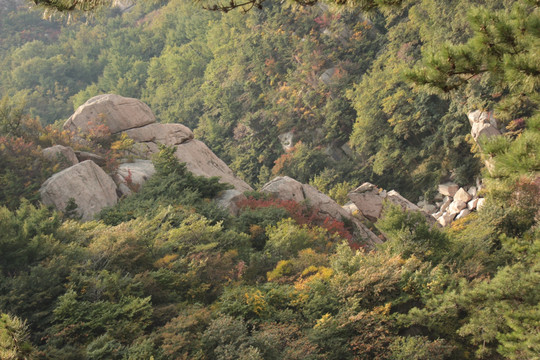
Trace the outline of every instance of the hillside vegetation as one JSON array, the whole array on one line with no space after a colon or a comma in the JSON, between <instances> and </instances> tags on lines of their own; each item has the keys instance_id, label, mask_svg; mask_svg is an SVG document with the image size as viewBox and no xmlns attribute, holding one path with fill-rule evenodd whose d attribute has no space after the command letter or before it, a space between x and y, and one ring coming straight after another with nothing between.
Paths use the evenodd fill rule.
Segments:
<instances>
[{"instance_id":1,"label":"hillside vegetation","mask_svg":"<svg viewBox=\"0 0 540 360\"><path fill-rule=\"evenodd\" d=\"M307 8L291 2L265 2L262 10L222 13L204 11L189 1L139 1L127 11L103 9L70 20L57 16L43 21L41 9L28 9L19 2L0 2L0 299L0 359L540 359L540 117L538 110L540 79L540 19L538 0L412 0L363 12L353 5L318 4ZM163 146L153 160L156 174L133 195L102 211L94 221L80 222L72 208L61 213L40 204L40 184L66 165L45 160L40 149L55 144L82 146L60 127L76 108L92 96L107 93L139 98L149 105L161 122L184 123L241 177L256 188L280 174L311 184L342 203L351 189L367 181L388 189L396 189L411 200L435 198L437 185L450 179L464 186L481 178L486 205L446 229L428 225L424 216L386 204L382 219L371 227L388 240L374 250L353 240L348 224L323 218L310 205L281 200L257 192L249 193L234 217L211 200L228 186L214 179L194 176ZM112 172L130 140L95 131L86 139L108 162L102 167ZM467 114L478 109L493 112L502 136L472 140ZM293 140L285 147L282 134Z\"/></svg>"}]
</instances>

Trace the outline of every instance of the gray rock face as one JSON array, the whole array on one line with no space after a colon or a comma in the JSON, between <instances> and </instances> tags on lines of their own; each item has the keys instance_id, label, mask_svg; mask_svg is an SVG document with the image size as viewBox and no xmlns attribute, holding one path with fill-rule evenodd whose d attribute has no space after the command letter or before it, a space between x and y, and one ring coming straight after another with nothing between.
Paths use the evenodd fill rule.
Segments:
<instances>
[{"instance_id":1,"label":"gray rock face","mask_svg":"<svg viewBox=\"0 0 540 360\"><path fill-rule=\"evenodd\" d=\"M62 163L66 165L71 166L79 163L75 153L72 148L60 145L56 145L43 149L42 152L43 156L48 160L52 162Z\"/></svg>"},{"instance_id":2,"label":"gray rock face","mask_svg":"<svg viewBox=\"0 0 540 360\"><path fill-rule=\"evenodd\" d=\"M349 199L353 202L362 214L371 221L376 222L381 216L383 205L383 201L386 196L386 192L369 183L365 183L356 189L348 194Z\"/></svg>"},{"instance_id":3,"label":"gray rock face","mask_svg":"<svg viewBox=\"0 0 540 360\"><path fill-rule=\"evenodd\" d=\"M272 194L280 199L287 200L293 200L297 202L301 202L305 200L302 183L299 182L287 176L282 177L277 177L267 183L262 187L261 192Z\"/></svg>"},{"instance_id":4,"label":"gray rock face","mask_svg":"<svg viewBox=\"0 0 540 360\"><path fill-rule=\"evenodd\" d=\"M102 124L107 126L113 134L126 130L144 126L156 122L155 117L149 107L138 99L128 98L113 94L97 95L90 99L84 104L80 106L64 125L64 130L88 132L94 126Z\"/></svg>"},{"instance_id":5,"label":"gray rock face","mask_svg":"<svg viewBox=\"0 0 540 360\"><path fill-rule=\"evenodd\" d=\"M235 189L231 189L229 190L222 191L218 197L213 200L217 202L216 203L220 208L228 210L232 215L238 215L239 211L238 203L243 200L247 200L246 196L241 192Z\"/></svg>"},{"instance_id":6,"label":"gray rock face","mask_svg":"<svg viewBox=\"0 0 540 360\"><path fill-rule=\"evenodd\" d=\"M468 118L471 126L471 134L476 142L482 137L488 138L494 136L498 136L502 134L498 129L496 120L492 112L478 110L468 114Z\"/></svg>"},{"instance_id":7,"label":"gray rock face","mask_svg":"<svg viewBox=\"0 0 540 360\"><path fill-rule=\"evenodd\" d=\"M123 195L128 195L139 190L140 188L156 171L153 164L150 160L137 160L133 163L124 163L119 166L113 178L122 194Z\"/></svg>"},{"instance_id":8,"label":"gray rock face","mask_svg":"<svg viewBox=\"0 0 540 360\"><path fill-rule=\"evenodd\" d=\"M318 209L320 214L341 221L343 218L351 220L355 226L356 232L366 241L371 245L383 242L362 223L328 196L322 193L310 185L303 184L289 177L284 177L278 177L265 184L261 190L263 192L272 194L278 198L284 200L293 200L297 202L304 202L311 206Z\"/></svg>"},{"instance_id":9,"label":"gray rock face","mask_svg":"<svg viewBox=\"0 0 540 360\"><path fill-rule=\"evenodd\" d=\"M220 182L224 183L228 183L234 186L234 188L242 192L253 190L246 182L235 176L231 169L219 158L201 141L194 139L178 145L175 155L181 162L185 162L188 170L197 175L209 177L216 176L220 177Z\"/></svg>"},{"instance_id":10,"label":"gray rock face","mask_svg":"<svg viewBox=\"0 0 540 360\"><path fill-rule=\"evenodd\" d=\"M75 165L60 172L45 181L40 190L42 200L45 205L51 205L56 207L59 211L64 211L71 197L78 206L77 211L81 217L82 222L92 220L94 215L106 207L115 205L117 201L116 185L112 179L98 166L93 162L88 160Z\"/></svg>"},{"instance_id":11,"label":"gray rock face","mask_svg":"<svg viewBox=\"0 0 540 360\"><path fill-rule=\"evenodd\" d=\"M421 212L425 217L429 224L435 224L435 219L422 209L399 194L397 191L393 190L387 192L370 183L365 183L348 194L349 199L354 203L362 214L371 221L376 222L381 217L384 204L385 201L398 205L404 210Z\"/></svg>"},{"instance_id":12,"label":"gray rock face","mask_svg":"<svg viewBox=\"0 0 540 360\"><path fill-rule=\"evenodd\" d=\"M287 151L293 148L294 144L294 132L292 131L288 131L290 132L283 133L277 136L281 144L284 151Z\"/></svg>"},{"instance_id":13,"label":"gray rock face","mask_svg":"<svg viewBox=\"0 0 540 360\"><path fill-rule=\"evenodd\" d=\"M148 142L159 143L170 146L175 145L179 145L194 138L193 132L187 127L181 124L167 124L153 123L145 126L124 131L124 133L136 142Z\"/></svg>"}]
</instances>

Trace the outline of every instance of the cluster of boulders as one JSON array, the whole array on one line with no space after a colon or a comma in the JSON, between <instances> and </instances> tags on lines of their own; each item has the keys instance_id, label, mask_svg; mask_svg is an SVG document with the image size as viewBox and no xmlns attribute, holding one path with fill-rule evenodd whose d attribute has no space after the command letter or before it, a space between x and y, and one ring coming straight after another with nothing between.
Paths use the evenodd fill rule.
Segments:
<instances>
[{"instance_id":1,"label":"cluster of boulders","mask_svg":"<svg viewBox=\"0 0 540 360\"><path fill-rule=\"evenodd\" d=\"M355 233L365 240L369 244L374 245L383 241L365 225L361 222L359 218L338 204L332 199L312 186L307 184L303 184L289 177L285 176L283 177L277 177L264 185L260 191L264 193L271 194L277 198L284 200L293 200L300 203L305 203L317 209L321 215L329 217L340 221L344 219L351 221L354 226Z\"/></svg>"},{"instance_id":2,"label":"cluster of boulders","mask_svg":"<svg viewBox=\"0 0 540 360\"><path fill-rule=\"evenodd\" d=\"M440 184L438 189L439 193L438 200L435 208L425 202L420 202L418 205L428 208L433 217L443 226L448 226L452 221L460 219L470 214L471 212L481 208L485 204L485 199L477 195L481 189L481 185L466 187L464 188L452 182L447 182L449 183Z\"/></svg>"},{"instance_id":3,"label":"cluster of boulders","mask_svg":"<svg viewBox=\"0 0 540 360\"><path fill-rule=\"evenodd\" d=\"M366 182L348 194L349 202L343 206L351 213L358 213L360 214L370 221L376 223L381 217L385 203L389 203L400 206L403 210L420 212L431 225L435 223L434 219L421 208L408 200L402 196L395 190L387 191L376 186L370 183Z\"/></svg>"},{"instance_id":4,"label":"cluster of boulders","mask_svg":"<svg viewBox=\"0 0 540 360\"><path fill-rule=\"evenodd\" d=\"M181 162L185 162L187 169L197 175L209 177L218 176L221 182L231 184L237 191L242 192L252 189L246 182L235 176L229 167L220 159L202 142L195 139L191 130L182 124L157 124L155 117L149 107L141 101L112 94L107 94L94 97L78 108L74 114L64 123L64 129L72 132L76 141L85 142L85 136L98 126L104 127L112 134L125 134L135 142L130 154L140 159L133 161L125 160L118 168L114 174L108 174L101 168L107 164L104 158L91 152L75 151L69 147L58 145L42 150L44 157L52 161L61 162L68 167L45 181L40 190L43 203L64 211L72 200L77 206L77 211L83 221L91 220L97 212L108 206L115 205L120 196L127 195L136 190L156 172L149 157L159 151L159 144L176 147L175 155Z\"/></svg>"}]
</instances>

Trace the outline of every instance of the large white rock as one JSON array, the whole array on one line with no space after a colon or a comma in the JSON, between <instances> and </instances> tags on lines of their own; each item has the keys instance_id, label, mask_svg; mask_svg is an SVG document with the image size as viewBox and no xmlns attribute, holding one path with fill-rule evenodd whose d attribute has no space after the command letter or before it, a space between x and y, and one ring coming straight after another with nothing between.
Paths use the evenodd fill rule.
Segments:
<instances>
[{"instance_id":1,"label":"large white rock","mask_svg":"<svg viewBox=\"0 0 540 360\"><path fill-rule=\"evenodd\" d=\"M488 138L501 135L501 133L497 127L497 122L492 112L478 110L468 114L468 118L471 126L471 134L476 142L482 137Z\"/></svg>"},{"instance_id":2,"label":"large white rock","mask_svg":"<svg viewBox=\"0 0 540 360\"><path fill-rule=\"evenodd\" d=\"M457 184L450 182L446 182L448 183L441 184L438 186L438 190L441 195L453 197L457 191L458 191L459 187Z\"/></svg>"},{"instance_id":3,"label":"large white rock","mask_svg":"<svg viewBox=\"0 0 540 360\"><path fill-rule=\"evenodd\" d=\"M380 218L383 206L383 201L386 196L386 192L374 185L366 182L359 187L348 194L349 199L354 203L362 214L371 221L375 222Z\"/></svg>"},{"instance_id":4,"label":"large white rock","mask_svg":"<svg viewBox=\"0 0 540 360\"><path fill-rule=\"evenodd\" d=\"M128 98L113 94L97 95L90 99L78 108L75 112L64 124L64 129L75 132L80 131L86 134L92 127L103 124L107 126L113 134L126 130L139 127L153 123L156 121L155 117L149 107L138 99Z\"/></svg>"},{"instance_id":5,"label":"large white rock","mask_svg":"<svg viewBox=\"0 0 540 360\"><path fill-rule=\"evenodd\" d=\"M50 161L64 164L70 166L77 164L79 161L75 153L72 148L60 145L54 145L54 146L43 149L42 153L45 158Z\"/></svg>"},{"instance_id":6,"label":"large white rock","mask_svg":"<svg viewBox=\"0 0 540 360\"><path fill-rule=\"evenodd\" d=\"M305 200L302 183L301 183L294 179L287 176L277 177L273 179L267 183L262 187L261 192L272 194L280 199L287 200L293 200L297 202L301 202Z\"/></svg>"},{"instance_id":7,"label":"large white rock","mask_svg":"<svg viewBox=\"0 0 540 360\"><path fill-rule=\"evenodd\" d=\"M45 205L51 205L56 207L59 211L64 211L71 197L78 206L77 211L83 221L88 221L93 219L94 215L106 207L115 205L117 201L116 186L114 182L100 167L90 160L87 160L66 169L54 175L44 182L40 190L42 201Z\"/></svg>"},{"instance_id":8,"label":"large white rock","mask_svg":"<svg viewBox=\"0 0 540 360\"><path fill-rule=\"evenodd\" d=\"M166 124L154 123L145 126L124 131L124 133L136 142L148 142L159 143L170 146L175 145L179 145L194 138L193 132L187 127L181 124L176 124L170 123Z\"/></svg>"},{"instance_id":9,"label":"large white rock","mask_svg":"<svg viewBox=\"0 0 540 360\"><path fill-rule=\"evenodd\" d=\"M119 166L113 178L122 194L123 195L129 195L134 191L138 191L141 187L156 171L153 164L150 160L137 160L132 163L124 163Z\"/></svg>"},{"instance_id":10,"label":"large white rock","mask_svg":"<svg viewBox=\"0 0 540 360\"><path fill-rule=\"evenodd\" d=\"M471 200L472 198L472 197L465 189L461 188L455 193L454 198L454 200L458 200L463 202L467 202Z\"/></svg>"},{"instance_id":11,"label":"large white rock","mask_svg":"<svg viewBox=\"0 0 540 360\"><path fill-rule=\"evenodd\" d=\"M246 182L235 176L231 169L219 158L201 141L194 139L175 146L177 149L175 155L181 162L185 162L188 170L197 175L208 177L216 176L220 177L220 182L224 183L228 183L234 186L234 188L242 192L254 190Z\"/></svg>"}]
</instances>

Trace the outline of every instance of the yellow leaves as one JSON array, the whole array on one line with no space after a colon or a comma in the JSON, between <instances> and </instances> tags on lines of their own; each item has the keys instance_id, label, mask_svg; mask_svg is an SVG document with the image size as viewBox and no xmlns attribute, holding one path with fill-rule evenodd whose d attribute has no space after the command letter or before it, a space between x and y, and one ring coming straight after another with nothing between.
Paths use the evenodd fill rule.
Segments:
<instances>
[{"instance_id":1,"label":"yellow leaves","mask_svg":"<svg viewBox=\"0 0 540 360\"><path fill-rule=\"evenodd\" d=\"M154 266L158 268L163 268L165 267L170 268L172 267L172 263L178 258L178 254L168 254L166 255L154 262Z\"/></svg>"},{"instance_id":2,"label":"yellow leaves","mask_svg":"<svg viewBox=\"0 0 540 360\"><path fill-rule=\"evenodd\" d=\"M250 293L246 293L244 294L245 300L247 305L250 306L252 311L258 315L260 315L268 310L268 305L264 296L260 290L255 290L254 292Z\"/></svg>"},{"instance_id":3,"label":"yellow leaves","mask_svg":"<svg viewBox=\"0 0 540 360\"><path fill-rule=\"evenodd\" d=\"M310 266L304 269L299 280L295 284L294 286L296 290L300 291L308 289L311 284L316 281L322 281L329 280L333 276L334 272L332 269L324 266L317 267L315 266Z\"/></svg>"},{"instance_id":4,"label":"yellow leaves","mask_svg":"<svg viewBox=\"0 0 540 360\"><path fill-rule=\"evenodd\" d=\"M133 139L129 138L127 134L123 133L120 139L116 141L111 144L111 150L116 151L126 151L131 149L134 144L134 143Z\"/></svg>"},{"instance_id":5,"label":"yellow leaves","mask_svg":"<svg viewBox=\"0 0 540 360\"><path fill-rule=\"evenodd\" d=\"M294 266L290 260L280 260L276 266L274 270L267 272L267 277L268 281L275 281L284 276L290 276L294 270Z\"/></svg>"},{"instance_id":6,"label":"yellow leaves","mask_svg":"<svg viewBox=\"0 0 540 360\"><path fill-rule=\"evenodd\" d=\"M328 321L332 319L332 318L331 314L327 313L328 314L323 315L320 319L319 318L314 326L314 328L317 328L325 325Z\"/></svg>"}]
</instances>

